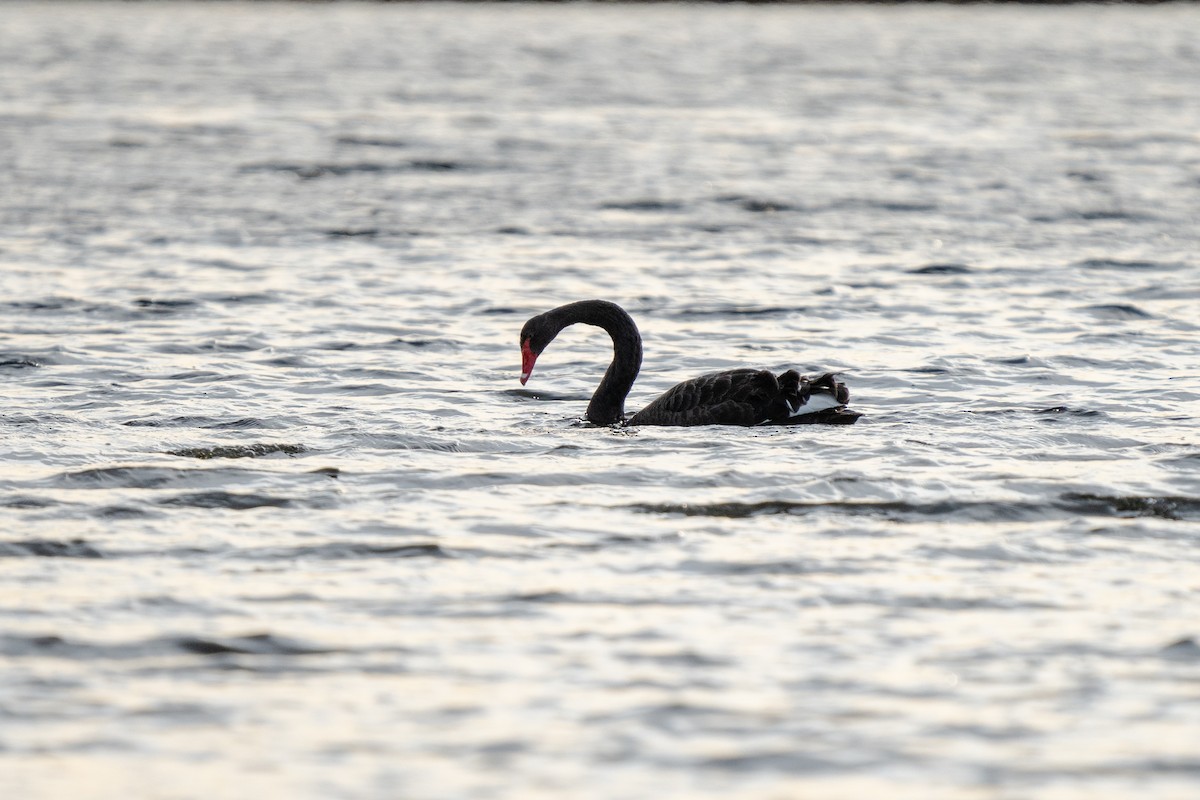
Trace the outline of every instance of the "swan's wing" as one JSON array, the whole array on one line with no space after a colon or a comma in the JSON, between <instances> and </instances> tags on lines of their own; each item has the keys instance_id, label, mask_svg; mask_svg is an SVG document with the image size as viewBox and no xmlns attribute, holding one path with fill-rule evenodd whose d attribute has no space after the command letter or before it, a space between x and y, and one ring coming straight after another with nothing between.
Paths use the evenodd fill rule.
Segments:
<instances>
[{"instance_id":1,"label":"swan's wing","mask_svg":"<svg viewBox=\"0 0 1200 800\"><path fill-rule=\"evenodd\" d=\"M676 385L628 420L629 425L655 425L688 426L717 424L734 425L831 423L836 424L851 424L860 415L843 409L849 395L844 385L836 381L834 374L825 374L811 381L791 369L777 376L766 370L738 369L702 376Z\"/></svg>"},{"instance_id":2,"label":"swan's wing","mask_svg":"<svg viewBox=\"0 0 1200 800\"><path fill-rule=\"evenodd\" d=\"M767 370L738 369L705 375L677 384L629 419L629 425L661 425L684 426L719 424L732 425L755 425L767 419L774 400L780 396L780 386L777 378Z\"/></svg>"}]
</instances>

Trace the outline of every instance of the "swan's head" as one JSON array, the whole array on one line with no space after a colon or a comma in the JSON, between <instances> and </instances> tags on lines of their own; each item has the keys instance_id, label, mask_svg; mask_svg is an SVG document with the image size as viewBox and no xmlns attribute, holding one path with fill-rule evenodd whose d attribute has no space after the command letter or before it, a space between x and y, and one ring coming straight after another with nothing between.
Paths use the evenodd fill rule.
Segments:
<instances>
[{"instance_id":1,"label":"swan's head","mask_svg":"<svg viewBox=\"0 0 1200 800\"><path fill-rule=\"evenodd\" d=\"M524 386L531 375L537 359L548 344L552 341L558 330L551 327L547 320L546 315L542 314L529 319L523 327L520 336L522 363L520 381Z\"/></svg>"}]
</instances>

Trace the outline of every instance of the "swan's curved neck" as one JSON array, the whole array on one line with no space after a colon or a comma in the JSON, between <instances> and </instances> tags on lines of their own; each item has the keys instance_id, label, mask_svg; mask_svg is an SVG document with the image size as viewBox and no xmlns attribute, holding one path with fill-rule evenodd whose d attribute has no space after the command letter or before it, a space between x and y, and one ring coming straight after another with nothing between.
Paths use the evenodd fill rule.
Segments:
<instances>
[{"instance_id":1,"label":"swan's curved neck","mask_svg":"<svg viewBox=\"0 0 1200 800\"><path fill-rule=\"evenodd\" d=\"M594 424L607 425L622 421L624 413L624 402L639 372L642 359L642 343L640 334L632 318L620 307L610 302L598 300L590 300L568 304L546 313L547 321L555 335L569 325L580 323L597 326L608 332L613 342L614 353L613 358L600 384L594 393L587 409L587 419Z\"/></svg>"}]
</instances>

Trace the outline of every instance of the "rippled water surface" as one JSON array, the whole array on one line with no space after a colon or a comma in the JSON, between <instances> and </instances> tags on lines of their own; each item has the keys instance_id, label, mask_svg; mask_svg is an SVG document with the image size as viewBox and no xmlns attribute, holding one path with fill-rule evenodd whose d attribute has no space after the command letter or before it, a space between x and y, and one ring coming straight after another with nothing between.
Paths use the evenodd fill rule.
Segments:
<instances>
[{"instance_id":1,"label":"rippled water surface","mask_svg":"<svg viewBox=\"0 0 1200 800\"><path fill-rule=\"evenodd\" d=\"M5 3L0 20L0 570L0 791L5 797L602 798L1192 798L1200 795L1200 50L1197 6L1106 8L531 6ZM566 330L522 389L517 334L529 315L590 296L619 301L640 323L647 358L628 411L680 379L734 365L840 371L863 418L855 427L607 429L578 422L612 350L599 330Z\"/></svg>"}]
</instances>

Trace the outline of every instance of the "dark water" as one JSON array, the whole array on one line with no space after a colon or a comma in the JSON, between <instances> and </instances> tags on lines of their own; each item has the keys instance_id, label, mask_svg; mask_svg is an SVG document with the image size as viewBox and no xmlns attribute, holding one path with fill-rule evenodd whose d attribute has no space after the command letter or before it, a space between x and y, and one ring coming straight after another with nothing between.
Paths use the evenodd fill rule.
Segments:
<instances>
[{"instance_id":1,"label":"dark water","mask_svg":"<svg viewBox=\"0 0 1200 800\"><path fill-rule=\"evenodd\" d=\"M7 3L0 10L0 519L0 791L5 797L1020 798L1193 798L1200 792L1200 313L1200 11L1193 5L1144 8L678 7ZM571 328L549 348L523 390L516 333L530 314L589 296L621 302L641 324L647 356L629 411L682 378L735 365L841 371L864 418L854 428L609 430L577 424L610 353L603 333Z\"/></svg>"}]
</instances>

